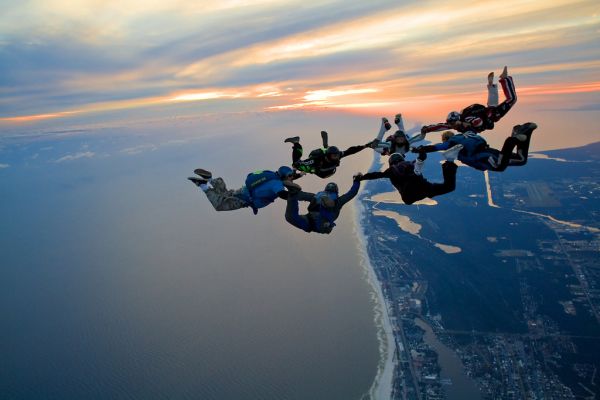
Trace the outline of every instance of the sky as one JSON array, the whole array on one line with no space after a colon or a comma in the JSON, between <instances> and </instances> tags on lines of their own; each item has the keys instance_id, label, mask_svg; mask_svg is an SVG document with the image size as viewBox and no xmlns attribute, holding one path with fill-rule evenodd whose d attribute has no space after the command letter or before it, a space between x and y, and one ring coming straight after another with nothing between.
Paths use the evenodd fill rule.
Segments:
<instances>
[{"instance_id":1,"label":"sky","mask_svg":"<svg viewBox=\"0 0 600 400\"><path fill-rule=\"evenodd\" d=\"M459 109L473 102L485 102L486 73L494 70L497 76L507 64L519 93L520 118L543 111L555 129L547 129L555 137L573 126L560 123L565 119L578 118L578 128L593 131L584 141L590 142L596 134L600 104L600 4L597 0L513 1L480 1L472 3L453 1L388 1L350 2L339 0L311 2L292 0L145 1L137 0L50 0L38 1L4 0L0 25L0 130L28 129L43 121L81 119L110 113L144 109L160 110L190 102L201 113L206 106L213 112L276 112L294 110L332 110L372 116L403 114L424 123L440 122L450 110Z\"/></svg>"}]
</instances>

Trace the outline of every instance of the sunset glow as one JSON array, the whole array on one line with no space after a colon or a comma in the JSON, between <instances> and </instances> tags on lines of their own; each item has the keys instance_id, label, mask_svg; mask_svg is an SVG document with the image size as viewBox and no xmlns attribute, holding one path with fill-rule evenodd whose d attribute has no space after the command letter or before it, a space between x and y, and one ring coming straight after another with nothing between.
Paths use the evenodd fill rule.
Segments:
<instances>
[{"instance_id":1,"label":"sunset glow","mask_svg":"<svg viewBox=\"0 0 600 400\"><path fill-rule=\"evenodd\" d=\"M591 96L600 102L600 5L595 1L483 1L467 8L451 2L405 2L377 1L369 5L346 7L342 1L307 6L299 1L278 2L267 0L218 2L214 1L195 2L180 0L173 3L135 1L109 2L80 1L76 5L61 0L9 6L0 18L3 36L0 42L1 85L0 124L18 124L116 110L178 103L235 101L250 111L328 108L377 114L395 106L405 110L459 108L467 101L485 101L485 76L491 71L498 73L508 64L522 99L553 95L557 102L561 96ZM290 9L299 12L290 20Z\"/></svg>"}]
</instances>

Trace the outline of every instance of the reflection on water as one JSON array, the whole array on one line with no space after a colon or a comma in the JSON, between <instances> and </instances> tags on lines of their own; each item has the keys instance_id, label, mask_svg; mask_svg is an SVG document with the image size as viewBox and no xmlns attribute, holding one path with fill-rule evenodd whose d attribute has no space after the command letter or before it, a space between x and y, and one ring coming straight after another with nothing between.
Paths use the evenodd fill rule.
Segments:
<instances>
[{"instance_id":1,"label":"reflection on water","mask_svg":"<svg viewBox=\"0 0 600 400\"><path fill-rule=\"evenodd\" d=\"M459 253L461 252L461 248L456 246L447 245L436 243L435 242L435 247L439 248L443 251L448 254L452 254Z\"/></svg>"},{"instance_id":2,"label":"reflection on water","mask_svg":"<svg viewBox=\"0 0 600 400\"><path fill-rule=\"evenodd\" d=\"M466 375L461 361L457 355L449 348L439 341L432 329L426 322L419 318L416 318L414 323L425 331L424 340L438 355L438 362L441 369L440 374L440 379L449 379L453 384L444 387L449 400L477 399L481 398L479 390L473 380Z\"/></svg>"},{"instance_id":3,"label":"reflection on water","mask_svg":"<svg viewBox=\"0 0 600 400\"><path fill-rule=\"evenodd\" d=\"M385 210L379 210L374 207L373 215L385 217L394 220L403 231L429 242L441 250L448 254L454 254L459 253L463 250L460 247L442 244L433 241L427 238L422 237L420 233L422 226L419 224L414 222L408 217L393 211Z\"/></svg>"},{"instance_id":4,"label":"reflection on water","mask_svg":"<svg viewBox=\"0 0 600 400\"><path fill-rule=\"evenodd\" d=\"M372 215L379 216L383 216L392 219L397 222L397 223L402 230L418 237L422 226L419 224L412 222L409 217L391 211L377 210Z\"/></svg>"},{"instance_id":5,"label":"reflection on water","mask_svg":"<svg viewBox=\"0 0 600 400\"><path fill-rule=\"evenodd\" d=\"M395 192L390 192L380 193L373 196L369 200L376 202L380 202L392 204L406 204L402 200L398 192L394 191ZM412 204L415 205L421 205L434 206L438 204L434 199L426 198L418 201Z\"/></svg>"},{"instance_id":6,"label":"reflection on water","mask_svg":"<svg viewBox=\"0 0 600 400\"><path fill-rule=\"evenodd\" d=\"M538 153L529 153L528 158L538 159L551 160L561 162L579 163L583 163L592 162L591 160L569 160L562 158L547 156L549 155Z\"/></svg>"}]
</instances>

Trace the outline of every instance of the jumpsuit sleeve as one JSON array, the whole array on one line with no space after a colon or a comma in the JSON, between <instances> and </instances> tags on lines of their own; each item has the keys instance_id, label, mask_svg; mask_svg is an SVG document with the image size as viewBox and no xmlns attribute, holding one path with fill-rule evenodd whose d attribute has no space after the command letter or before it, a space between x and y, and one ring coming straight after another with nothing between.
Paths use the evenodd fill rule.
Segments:
<instances>
[{"instance_id":1,"label":"jumpsuit sleeve","mask_svg":"<svg viewBox=\"0 0 600 400\"><path fill-rule=\"evenodd\" d=\"M440 143L434 145L420 146L418 149L426 153L434 152L439 151L446 150L450 148L450 143L451 142L448 141Z\"/></svg>"},{"instance_id":2,"label":"jumpsuit sleeve","mask_svg":"<svg viewBox=\"0 0 600 400\"><path fill-rule=\"evenodd\" d=\"M313 193L301 191L297 193L297 199L300 201L305 201L309 202L315 199L315 194Z\"/></svg>"},{"instance_id":3,"label":"jumpsuit sleeve","mask_svg":"<svg viewBox=\"0 0 600 400\"><path fill-rule=\"evenodd\" d=\"M343 195L338 198L338 204L340 208L344 205L349 201L353 199L357 194L360 187L360 181L355 181L349 191Z\"/></svg>"},{"instance_id":4,"label":"jumpsuit sleeve","mask_svg":"<svg viewBox=\"0 0 600 400\"><path fill-rule=\"evenodd\" d=\"M357 153L366 148L366 146L362 145L358 145L360 146L354 146L350 147L341 153L343 154L340 155L340 159L347 156Z\"/></svg>"},{"instance_id":5,"label":"jumpsuit sleeve","mask_svg":"<svg viewBox=\"0 0 600 400\"><path fill-rule=\"evenodd\" d=\"M427 134L425 133L436 132L451 129L453 129L446 123L438 123L436 124L428 125L424 126L421 128L421 132Z\"/></svg>"},{"instance_id":6,"label":"jumpsuit sleeve","mask_svg":"<svg viewBox=\"0 0 600 400\"><path fill-rule=\"evenodd\" d=\"M378 179L390 177L389 168L383 172L378 171L366 173L361 177L361 181L364 180L373 180Z\"/></svg>"},{"instance_id":7,"label":"jumpsuit sleeve","mask_svg":"<svg viewBox=\"0 0 600 400\"><path fill-rule=\"evenodd\" d=\"M413 136L408 139L409 144L424 140L426 135L425 133L420 133Z\"/></svg>"}]
</instances>

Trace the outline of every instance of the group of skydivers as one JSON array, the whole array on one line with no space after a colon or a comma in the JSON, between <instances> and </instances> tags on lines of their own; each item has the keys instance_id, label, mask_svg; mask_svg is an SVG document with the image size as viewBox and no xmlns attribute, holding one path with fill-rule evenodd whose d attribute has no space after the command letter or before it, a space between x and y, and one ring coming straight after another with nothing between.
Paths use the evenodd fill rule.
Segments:
<instances>
[{"instance_id":1,"label":"group of skydivers","mask_svg":"<svg viewBox=\"0 0 600 400\"><path fill-rule=\"evenodd\" d=\"M361 181L387 178L398 191L404 203L409 205L425 198L430 198L451 192L455 189L457 165L453 161L457 159L466 165L482 171L503 171L510 166L526 165L531 135L538 125L531 122L514 126L512 132L500 150L490 147L480 133L494 128L494 123L501 119L516 102L517 98L513 80L505 67L498 80L507 99L498 105L498 88L493 82L493 72L488 75L488 105L473 104L459 112L453 111L449 113L446 122L421 127L421 132L411 137L406 134L401 114L395 115L396 132L382 141L384 134L392 128L387 118L383 118L377 138L363 145L353 146L343 151L334 146L329 146L327 132L321 131L323 148L311 151L307 159L302 160L303 150L299 137L286 138L284 142L292 144L292 168L283 165L276 171L259 171L249 174L242 189L228 190L222 178L213 178L211 172L199 168L194 171L197 176L188 178L205 193L208 199L217 211L227 211L251 207L254 213L279 198L287 201L285 217L290 224L305 231L327 234L331 232L343 206L357 195ZM306 174L313 174L321 178L327 178L333 175L343 158L359 152L369 147L382 155L389 156L389 167L383 172L378 171L354 175L353 184L347 193L340 195L337 184L333 182L328 183L324 190L315 194L302 191L300 186L292 181ZM423 165L428 152L441 151L446 161L442 164L443 183L431 183L422 176ZM442 131L442 143L415 147L410 145L424 139L427 133ZM300 215L299 210L299 200L308 202L308 213ZM409 161L404 158L410 152L418 154L416 160Z\"/></svg>"}]
</instances>

